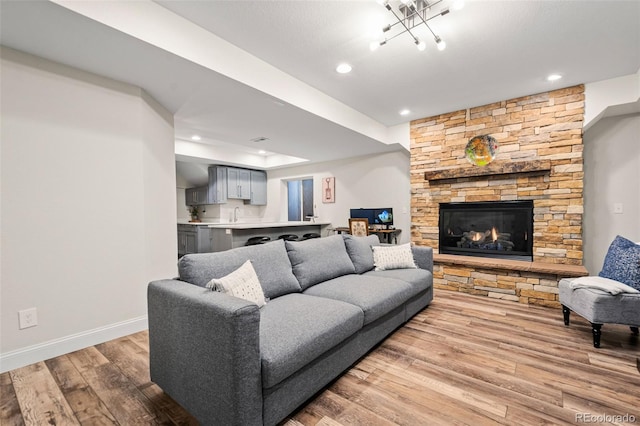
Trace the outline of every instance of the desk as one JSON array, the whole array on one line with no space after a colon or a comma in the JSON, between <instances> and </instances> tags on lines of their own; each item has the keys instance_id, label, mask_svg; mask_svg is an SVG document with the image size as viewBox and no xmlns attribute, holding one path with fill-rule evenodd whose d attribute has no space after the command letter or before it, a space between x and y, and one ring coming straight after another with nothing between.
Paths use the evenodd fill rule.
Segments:
<instances>
[{"instance_id":1,"label":"desk","mask_svg":"<svg viewBox=\"0 0 640 426\"><path fill-rule=\"evenodd\" d=\"M401 229L369 229L369 234L373 234L378 235L382 243L386 243L391 244L393 239L393 244L397 244L397 236L401 231ZM345 233L349 233L350 229L347 227L337 227L333 229L339 234Z\"/></svg>"}]
</instances>

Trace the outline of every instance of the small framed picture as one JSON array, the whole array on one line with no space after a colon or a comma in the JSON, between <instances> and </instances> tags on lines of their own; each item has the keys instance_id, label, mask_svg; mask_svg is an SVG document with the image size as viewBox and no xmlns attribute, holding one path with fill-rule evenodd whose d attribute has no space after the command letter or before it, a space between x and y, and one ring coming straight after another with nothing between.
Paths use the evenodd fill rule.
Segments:
<instances>
[{"instance_id":1,"label":"small framed picture","mask_svg":"<svg viewBox=\"0 0 640 426\"><path fill-rule=\"evenodd\" d=\"M335 203L335 177L326 177L322 179L322 199L323 203Z\"/></svg>"}]
</instances>

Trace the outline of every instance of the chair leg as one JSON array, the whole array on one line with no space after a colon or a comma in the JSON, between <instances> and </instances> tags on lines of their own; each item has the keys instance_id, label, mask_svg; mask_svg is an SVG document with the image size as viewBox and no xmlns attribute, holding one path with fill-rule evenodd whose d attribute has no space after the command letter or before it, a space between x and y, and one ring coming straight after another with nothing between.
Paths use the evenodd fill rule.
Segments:
<instances>
[{"instance_id":1,"label":"chair leg","mask_svg":"<svg viewBox=\"0 0 640 426\"><path fill-rule=\"evenodd\" d=\"M637 336L639 335L639 328L637 327L631 326L630 328L633 334Z\"/></svg>"},{"instance_id":2,"label":"chair leg","mask_svg":"<svg viewBox=\"0 0 640 426\"><path fill-rule=\"evenodd\" d=\"M562 304L562 309L564 320L565 327L566 325L567 327L570 323L570 313L571 313L570 309L563 305Z\"/></svg>"},{"instance_id":3,"label":"chair leg","mask_svg":"<svg viewBox=\"0 0 640 426\"><path fill-rule=\"evenodd\" d=\"M592 323L593 343L595 348L599 348L600 347L600 343L601 331L602 324L596 324Z\"/></svg>"}]
</instances>

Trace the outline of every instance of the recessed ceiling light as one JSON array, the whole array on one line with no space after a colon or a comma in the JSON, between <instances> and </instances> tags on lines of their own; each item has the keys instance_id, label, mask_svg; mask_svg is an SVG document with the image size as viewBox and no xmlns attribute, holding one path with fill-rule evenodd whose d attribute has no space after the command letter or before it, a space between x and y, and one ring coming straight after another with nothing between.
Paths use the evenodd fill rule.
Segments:
<instances>
[{"instance_id":1,"label":"recessed ceiling light","mask_svg":"<svg viewBox=\"0 0 640 426\"><path fill-rule=\"evenodd\" d=\"M197 135L194 135L190 138L194 141L199 141L201 140L201 136Z\"/></svg>"},{"instance_id":2,"label":"recessed ceiling light","mask_svg":"<svg viewBox=\"0 0 640 426\"><path fill-rule=\"evenodd\" d=\"M266 154L266 151L264 150L259 150L259 152L258 150L259 154Z\"/></svg>"},{"instance_id":3,"label":"recessed ceiling light","mask_svg":"<svg viewBox=\"0 0 640 426\"><path fill-rule=\"evenodd\" d=\"M352 67L349 64L345 63L341 63L336 67L336 71L341 74L345 74L350 72L352 71Z\"/></svg>"},{"instance_id":4,"label":"recessed ceiling light","mask_svg":"<svg viewBox=\"0 0 640 426\"><path fill-rule=\"evenodd\" d=\"M547 80L551 82L554 81L556 81L562 78L562 75L558 74L549 74L551 75L547 76Z\"/></svg>"},{"instance_id":5,"label":"recessed ceiling light","mask_svg":"<svg viewBox=\"0 0 640 426\"><path fill-rule=\"evenodd\" d=\"M400 115L405 116L409 114L410 114L411 111L407 109L404 109L399 112Z\"/></svg>"}]
</instances>

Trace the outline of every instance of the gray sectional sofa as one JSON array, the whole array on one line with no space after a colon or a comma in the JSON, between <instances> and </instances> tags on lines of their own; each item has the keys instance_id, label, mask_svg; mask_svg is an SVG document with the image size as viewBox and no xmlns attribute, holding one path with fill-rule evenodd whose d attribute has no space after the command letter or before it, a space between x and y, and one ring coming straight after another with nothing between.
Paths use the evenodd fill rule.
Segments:
<instances>
[{"instance_id":1,"label":"gray sectional sofa","mask_svg":"<svg viewBox=\"0 0 640 426\"><path fill-rule=\"evenodd\" d=\"M388 335L428 305L433 297L433 259L431 247L411 247L417 268L375 270L371 245L380 245L377 236L359 237L336 235L298 242L275 241L262 245L237 248L223 252L186 255L179 260L179 278L151 282L148 287L148 307L151 379L205 425L272 425L279 422L337 377ZM268 302L261 308L249 301L205 288L210 279L224 277L239 267L250 259Z\"/></svg>"}]
</instances>

